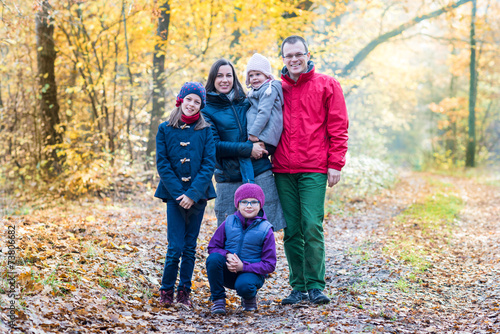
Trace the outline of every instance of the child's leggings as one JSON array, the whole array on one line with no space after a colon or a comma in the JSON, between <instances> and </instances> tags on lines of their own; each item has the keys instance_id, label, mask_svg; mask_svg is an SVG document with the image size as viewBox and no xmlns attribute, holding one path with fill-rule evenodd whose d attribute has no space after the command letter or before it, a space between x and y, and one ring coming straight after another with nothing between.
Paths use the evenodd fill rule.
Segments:
<instances>
[{"instance_id":1,"label":"child's leggings","mask_svg":"<svg viewBox=\"0 0 500 334\"><path fill-rule=\"evenodd\" d=\"M211 294L211 300L214 301L220 299L226 298L225 290L224 287L235 289L238 295L244 299L250 299L256 296L257 290L263 286L265 280L263 275L259 275L254 273L233 273L228 270L226 264L226 258L222 255L218 253L211 253L206 262L207 274L210 286Z\"/></svg>"},{"instance_id":2,"label":"child's leggings","mask_svg":"<svg viewBox=\"0 0 500 334\"><path fill-rule=\"evenodd\" d=\"M188 210L184 209L178 205L176 200L167 200L167 231L168 247L164 269L161 290L170 290L174 289L175 284L179 267L180 258L182 257L182 261L180 265L180 277L178 290L184 290L190 293L191 285L191 280L194 268L196 247L201 224L207 202L206 200L202 200L195 204Z\"/></svg>"}]
</instances>

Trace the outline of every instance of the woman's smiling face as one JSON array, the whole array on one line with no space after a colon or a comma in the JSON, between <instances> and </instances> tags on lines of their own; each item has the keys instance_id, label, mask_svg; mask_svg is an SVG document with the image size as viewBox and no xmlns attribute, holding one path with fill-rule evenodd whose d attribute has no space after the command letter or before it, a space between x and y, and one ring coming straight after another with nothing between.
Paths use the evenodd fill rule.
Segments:
<instances>
[{"instance_id":1,"label":"woman's smiling face","mask_svg":"<svg viewBox=\"0 0 500 334\"><path fill-rule=\"evenodd\" d=\"M227 94L228 93L232 90L234 78L232 69L230 65L224 65L219 67L217 75L214 83L216 91L219 93Z\"/></svg>"}]
</instances>

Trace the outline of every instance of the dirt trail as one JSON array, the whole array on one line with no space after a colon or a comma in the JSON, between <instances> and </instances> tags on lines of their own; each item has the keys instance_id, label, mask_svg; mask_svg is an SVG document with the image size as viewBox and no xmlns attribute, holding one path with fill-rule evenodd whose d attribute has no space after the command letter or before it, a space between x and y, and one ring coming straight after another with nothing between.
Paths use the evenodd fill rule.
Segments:
<instances>
[{"instance_id":1,"label":"dirt trail","mask_svg":"<svg viewBox=\"0 0 500 334\"><path fill-rule=\"evenodd\" d=\"M159 205L138 207L98 207L91 205L76 211L69 207L62 218L59 211L41 211L34 217L9 217L25 230L22 244L27 245L36 237L40 253L33 260L33 248L22 255L35 263L31 276L58 275L61 281L71 281L62 295L52 293L50 289L25 277L26 294L23 298L24 308L18 326L26 333L182 333L195 332L218 333L440 333L500 333L500 188L476 184L473 180L408 173L394 188L366 201L357 201L346 206L344 217L330 217L325 224L327 275L327 292L332 298L332 304L314 307L308 303L285 307L280 305L280 300L289 293L287 264L284 256L281 233L276 233L279 259L277 269L259 292L260 310L251 314L243 313L238 309L239 299L230 291L228 314L224 317L212 317L209 312L209 288L204 272L207 243L216 226L215 220L209 217L200 233L192 299L195 305L195 311L187 311L180 308L161 308L155 296L166 250L166 232L164 207ZM466 205L453 225L453 231L447 243L428 256L432 265L421 273L383 249L390 243L389 234L394 232L393 219L413 203L429 195L428 181L432 179L452 184ZM49 240L80 240L65 246L59 241L41 246L45 237ZM70 273L81 273L77 283L70 280ZM43 223L55 215L60 216L54 223ZM8 328L0 323L0 332ZM58 273L48 268L55 265Z\"/></svg>"},{"instance_id":2,"label":"dirt trail","mask_svg":"<svg viewBox=\"0 0 500 334\"><path fill-rule=\"evenodd\" d=\"M386 231L391 219L416 199L425 195L425 186L420 174L408 177L392 191L381 198L382 204L359 213L362 219L347 219L344 224L337 227L343 239L350 234L358 234L365 229L372 229L357 245L357 253L344 247L338 250L331 271L334 276L331 285L339 290L337 306L354 305L361 310L349 320L352 326L336 326L334 331L359 332L431 333L500 333L500 317L499 312L500 292L500 192L498 188L479 185L470 180L432 176L432 178L455 185L466 204L455 224L449 243L432 254L430 268L421 273L416 273L412 283L405 279L407 293L395 288L402 279L409 276L412 269L380 251L387 237ZM351 233L341 233L342 226ZM353 221L359 221L357 225L352 226Z\"/></svg>"}]
</instances>

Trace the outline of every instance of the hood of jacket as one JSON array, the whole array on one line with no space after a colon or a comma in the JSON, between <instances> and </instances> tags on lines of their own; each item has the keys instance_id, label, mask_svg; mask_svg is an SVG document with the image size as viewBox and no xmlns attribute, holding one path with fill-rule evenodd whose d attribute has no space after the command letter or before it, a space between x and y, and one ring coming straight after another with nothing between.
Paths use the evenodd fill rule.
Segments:
<instances>
[{"instance_id":1,"label":"hood of jacket","mask_svg":"<svg viewBox=\"0 0 500 334\"><path fill-rule=\"evenodd\" d=\"M214 92L207 92L207 103L209 103L214 107L223 107L230 106L232 102L233 103L239 103L243 101L246 97L244 92L240 90L240 98L231 101L226 94L221 93L221 94Z\"/></svg>"}]
</instances>

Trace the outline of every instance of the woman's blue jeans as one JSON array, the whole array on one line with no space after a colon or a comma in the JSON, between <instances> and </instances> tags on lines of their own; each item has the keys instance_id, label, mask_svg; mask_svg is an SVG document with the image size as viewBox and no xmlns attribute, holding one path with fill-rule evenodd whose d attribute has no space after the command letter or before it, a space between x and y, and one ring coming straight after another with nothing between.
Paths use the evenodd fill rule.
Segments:
<instances>
[{"instance_id":1,"label":"woman's blue jeans","mask_svg":"<svg viewBox=\"0 0 500 334\"><path fill-rule=\"evenodd\" d=\"M242 176L242 183L255 183L255 178L253 166L252 162L250 158L239 158L240 170L240 172Z\"/></svg>"},{"instance_id":2,"label":"woman's blue jeans","mask_svg":"<svg viewBox=\"0 0 500 334\"><path fill-rule=\"evenodd\" d=\"M180 262L180 274L178 290L184 290L190 293L191 285L191 280L194 268L197 240L207 201L202 200L195 204L188 210L179 206L176 200L167 200L167 233L168 247L162 280L162 284L160 290L172 290L174 289ZM179 261L182 256L182 262Z\"/></svg>"},{"instance_id":3,"label":"woman's blue jeans","mask_svg":"<svg viewBox=\"0 0 500 334\"><path fill-rule=\"evenodd\" d=\"M227 269L225 257L218 253L211 253L206 262L207 274L210 286L211 294L211 300L213 301L226 298L225 290L224 287L235 289L238 295L244 299L250 299L256 296L257 292L263 285L265 280L263 275L259 275L254 273L235 273L231 272Z\"/></svg>"}]
</instances>

